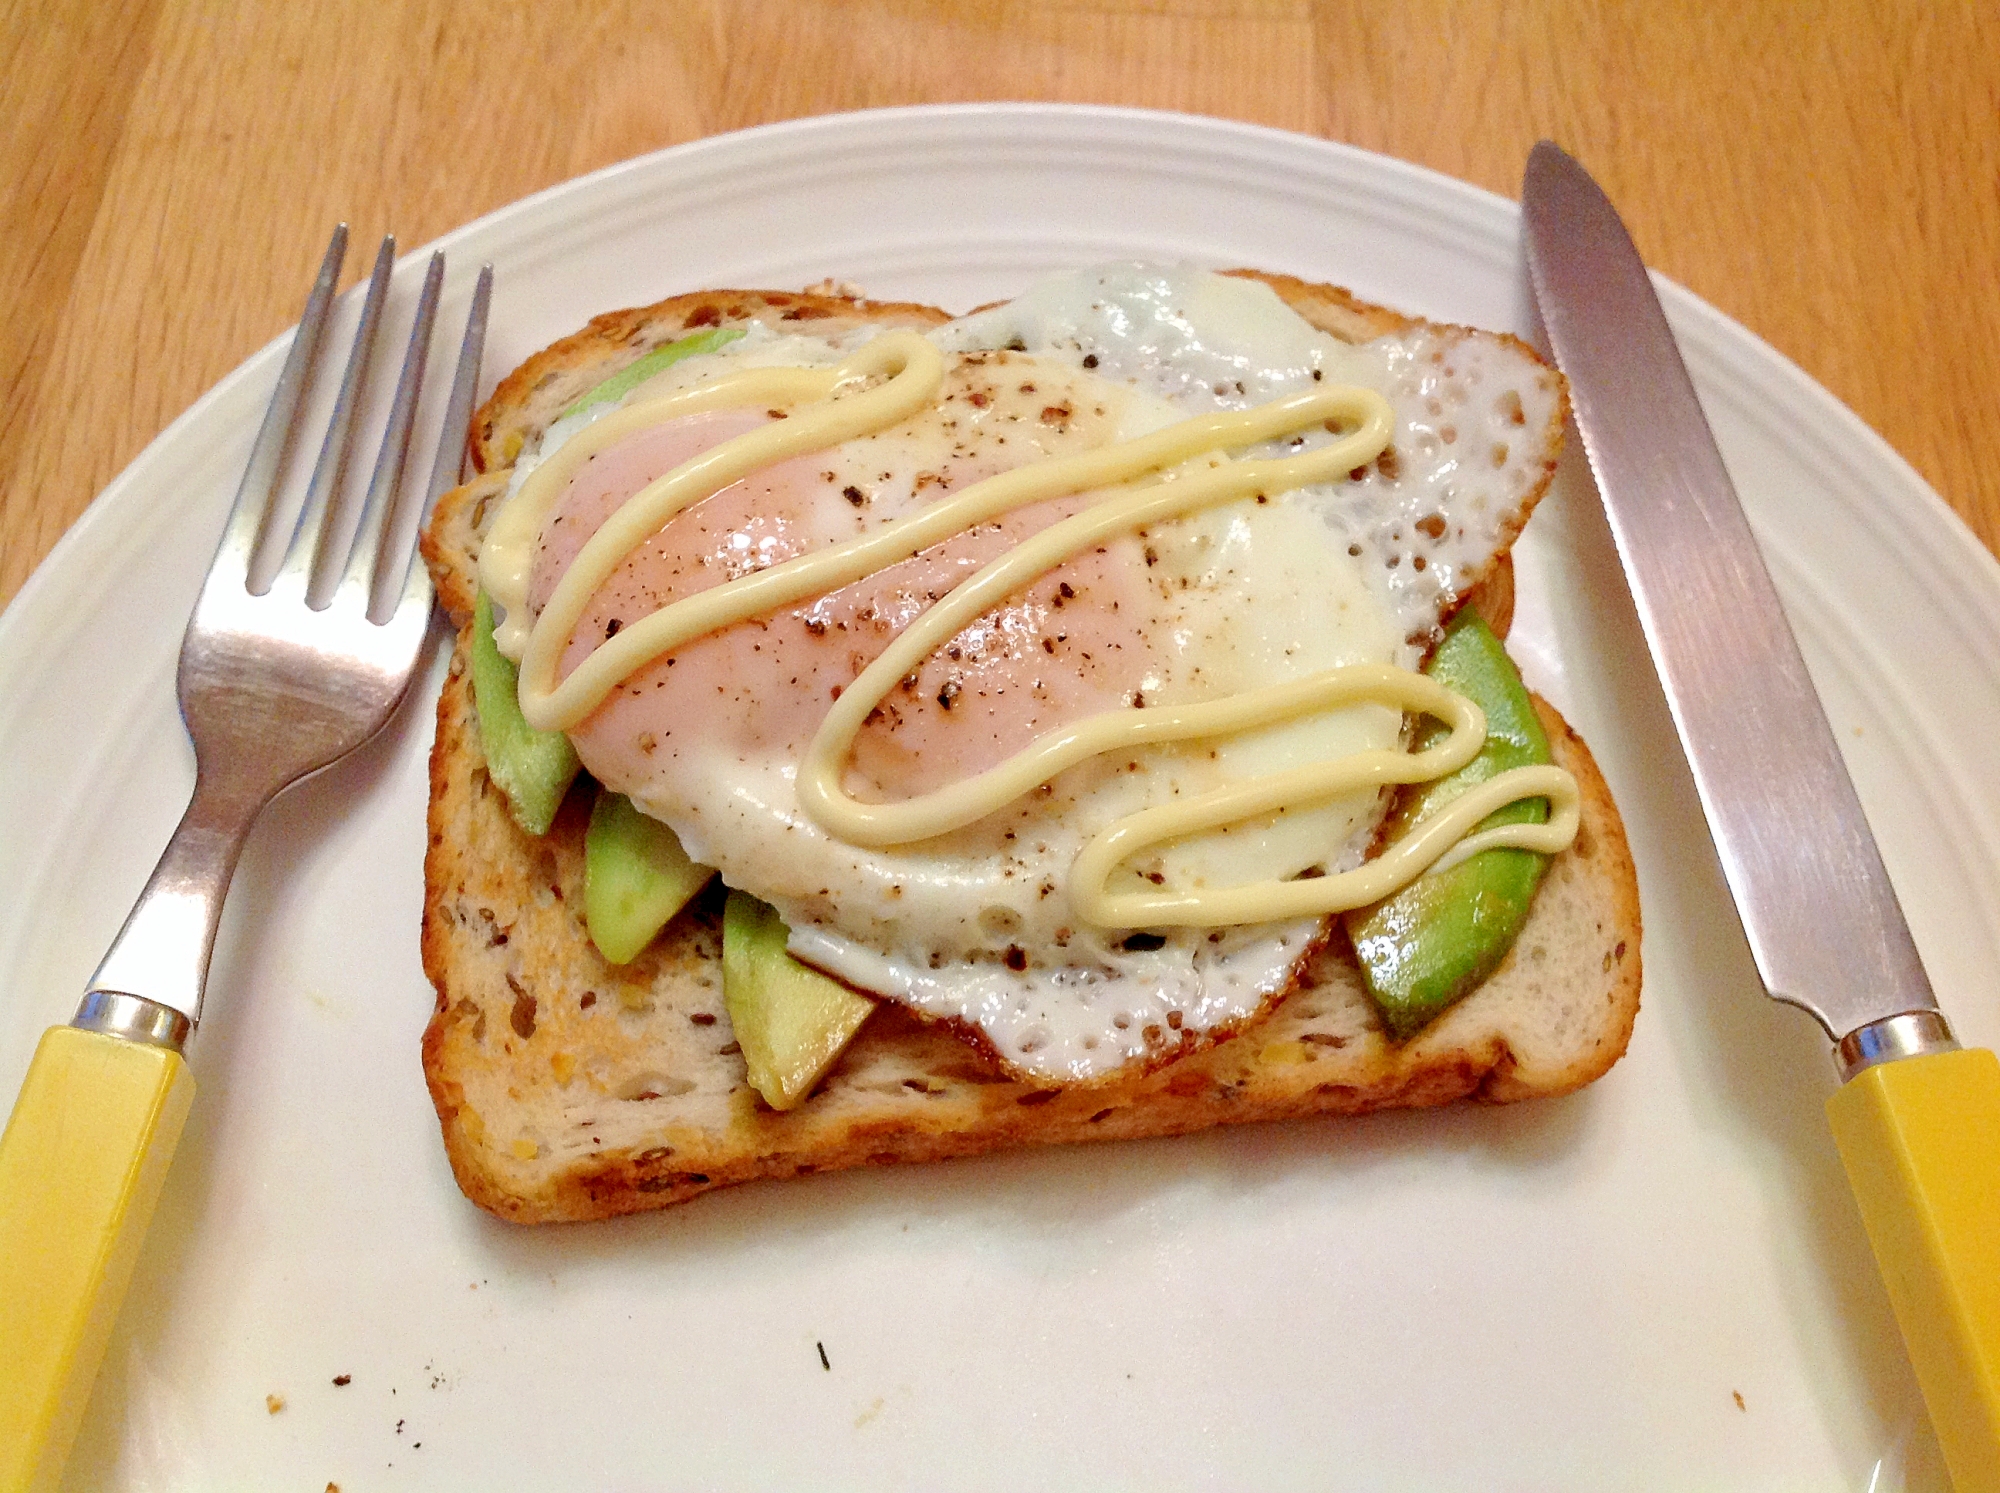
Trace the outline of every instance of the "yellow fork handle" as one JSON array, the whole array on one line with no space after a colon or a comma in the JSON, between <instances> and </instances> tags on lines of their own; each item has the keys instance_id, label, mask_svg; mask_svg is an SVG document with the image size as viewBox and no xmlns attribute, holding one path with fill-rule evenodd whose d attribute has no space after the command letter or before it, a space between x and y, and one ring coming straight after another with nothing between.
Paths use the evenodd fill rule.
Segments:
<instances>
[{"instance_id":1,"label":"yellow fork handle","mask_svg":"<svg viewBox=\"0 0 2000 1493\"><path fill-rule=\"evenodd\" d=\"M1991 1050L1966 1049L1897 1059L1869 1067L1843 1085L1827 1103L1832 1129L1957 1493L2000 1493L2000 1062Z\"/></svg>"},{"instance_id":2,"label":"yellow fork handle","mask_svg":"<svg viewBox=\"0 0 2000 1493\"><path fill-rule=\"evenodd\" d=\"M72 1027L54 1027L44 1033L0 1144L0 1493L52 1489L57 1485L193 1097L194 1083L180 1052Z\"/></svg>"}]
</instances>

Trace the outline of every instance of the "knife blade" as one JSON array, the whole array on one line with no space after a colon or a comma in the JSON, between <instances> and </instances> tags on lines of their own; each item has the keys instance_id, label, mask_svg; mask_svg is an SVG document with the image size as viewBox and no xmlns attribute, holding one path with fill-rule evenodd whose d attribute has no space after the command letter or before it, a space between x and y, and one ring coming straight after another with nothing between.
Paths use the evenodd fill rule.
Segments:
<instances>
[{"instance_id":1,"label":"knife blade","mask_svg":"<svg viewBox=\"0 0 2000 1493\"><path fill-rule=\"evenodd\" d=\"M1546 140L1532 151L1524 179L1523 224L1529 278L1555 360L1569 382L1578 429L1728 885L1767 994L1812 1013L1834 1042L1843 1084L1827 1105L1837 1141L1953 1478L1961 1491L2000 1489L2000 1062L1987 1050L1961 1051L1940 1011L1865 817L1647 271L1609 199L1578 163Z\"/></svg>"},{"instance_id":2,"label":"knife blade","mask_svg":"<svg viewBox=\"0 0 2000 1493\"><path fill-rule=\"evenodd\" d=\"M1576 421L1601 491L1636 606L1760 975L1772 996L1810 1011L1834 1040L1887 1016L1937 1009L1931 987L1791 631L1640 258L1596 183L1553 147L1538 147L1528 169L1524 210L1531 277L1556 360L1570 382Z\"/></svg>"}]
</instances>

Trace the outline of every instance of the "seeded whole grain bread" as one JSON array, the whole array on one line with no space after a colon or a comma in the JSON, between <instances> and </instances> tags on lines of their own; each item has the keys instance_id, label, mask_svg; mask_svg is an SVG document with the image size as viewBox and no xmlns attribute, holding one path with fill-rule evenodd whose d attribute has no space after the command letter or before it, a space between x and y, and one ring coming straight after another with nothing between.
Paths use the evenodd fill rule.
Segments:
<instances>
[{"instance_id":1,"label":"seeded whole grain bread","mask_svg":"<svg viewBox=\"0 0 2000 1493\"><path fill-rule=\"evenodd\" d=\"M1537 701L1556 756L1582 789L1582 825L1575 846L1552 860L1518 944L1484 985L1404 1045L1388 1040L1338 927L1279 1004L1233 1037L1151 1072L1058 1091L1019 1084L952 1031L885 1001L810 1099L789 1113L772 1112L749 1086L721 994L719 885L713 885L629 966L610 966L594 950L581 919L587 793L573 792L546 838L520 832L484 767L467 659L477 545L515 457L561 409L622 366L690 330L752 319L828 334L866 322L925 327L946 319L941 310L835 294L715 291L603 316L510 374L473 422L472 457L483 474L441 500L423 549L459 635L440 700L432 761L422 959L439 998L421 1052L453 1172L468 1198L499 1217L525 1223L599 1218L664 1206L719 1186L858 1166L936 1160L1015 1146L1183 1133L1225 1123L1564 1094L1599 1077L1624 1053L1638 1006L1640 918L1634 869L1616 807L1588 750L1547 703ZM1412 325L1332 287L1260 275L1314 325L1354 342ZM1511 571L1499 566L1485 589L1504 611ZM1441 338L1494 335L1436 327Z\"/></svg>"}]
</instances>

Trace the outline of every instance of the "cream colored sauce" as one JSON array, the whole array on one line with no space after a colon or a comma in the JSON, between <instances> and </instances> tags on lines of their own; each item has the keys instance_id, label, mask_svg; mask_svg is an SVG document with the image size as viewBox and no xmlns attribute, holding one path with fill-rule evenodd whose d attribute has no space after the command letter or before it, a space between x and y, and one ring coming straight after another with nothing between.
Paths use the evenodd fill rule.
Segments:
<instances>
[{"instance_id":1,"label":"cream colored sauce","mask_svg":"<svg viewBox=\"0 0 2000 1493\"><path fill-rule=\"evenodd\" d=\"M1452 730L1424 752L1368 751L1248 779L1120 819L1086 843L1072 868L1071 900L1080 918L1107 927L1222 926L1321 915L1375 902L1430 869L1499 845L1556 853L1574 839L1579 808L1575 781L1558 767L1518 768L1469 790L1376 859L1337 875L1191 891L1113 890L1113 883L1147 886L1121 865L1157 844L1365 788L1438 779L1470 762L1484 741L1485 722L1476 705L1420 674L1377 664L1339 668L1193 705L1105 711L1053 731L976 776L894 803L860 803L840 786L860 729L889 693L962 628L1051 569L1109 537L1227 503L1336 480L1375 459L1390 441L1395 416L1379 394L1357 387L1326 388L1180 421L1147 435L1005 471L860 537L803 554L674 601L595 646L564 676L560 666L591 599L624 559L692 503L774 465L886 429L927 405L946 377L938 348L916 333L894 331L830 368L753 367L616 411L572 437L535 469L501 511L480 556L481 583L507 613L497 641L521 662L522 712L537 729L574 729L626 679L663 655L731 626L870 577L952 537L1035 504L1099 493L1084 509L1024 539L924 610L841 692L808 745L796 779L800 808L830 834L857 846L882 847L926 840L979 820L1089 758L1146 744L1231 735L1363 702L1433 715ZM776 417L685 460L619 505L582 546L531 623L527 598L536 538L586 461L626 439L687 415L754 408ZM1225 453L1323 426L1338 439L1297 456L1232 461ZM1550 821L1470 832L1495 809L1530 796L1550 799Z\"/></svg>"}]
</instances>

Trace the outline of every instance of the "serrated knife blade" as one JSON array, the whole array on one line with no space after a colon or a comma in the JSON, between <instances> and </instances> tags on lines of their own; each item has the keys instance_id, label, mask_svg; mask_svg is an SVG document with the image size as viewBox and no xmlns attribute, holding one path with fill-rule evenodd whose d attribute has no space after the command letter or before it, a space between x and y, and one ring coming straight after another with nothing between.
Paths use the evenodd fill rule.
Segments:
<instances>
[{"instance_id":1,"label":"serrated knife blade","mask_svg":"<svg viewBox=\"0 0 2000 1493\"><path fill-rule=\"evenodd\" d=\"M1811 1012L1835 1042L1886 1017L1937 1011L1933 993L1837 745L1642 261L1603 191L1575 161L1546 141L1532 153L1525 181L1524 226L1529 271L1549 342L1571 387L1574 412L1650 648L1755 962L1769 994Z\"/></svg>"},{"instance_id":2,"label":"serrated knife blade","mask_svg":"<svg viewBox=\"0 0 2000 1493\"><path fill-rule=\"evenodd\" d=\"M1860 804L1647 272L1609 199L1579 164L1546 140L1533 150L1524 181L1523 224L1529 275L1551 349L1570 384L1575 419L1730 890L1767 993L1813 1014L1834 1041L1843 1083L1827 1103L1832 1130L1953 1480L1960 1493L2000 1493L2000 1062L1986 1049L1961 1050L1943 1019Z\"/></svg>"}]
</instances>

